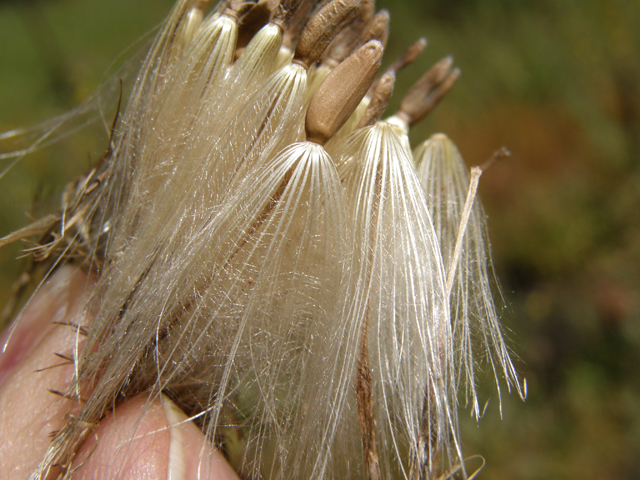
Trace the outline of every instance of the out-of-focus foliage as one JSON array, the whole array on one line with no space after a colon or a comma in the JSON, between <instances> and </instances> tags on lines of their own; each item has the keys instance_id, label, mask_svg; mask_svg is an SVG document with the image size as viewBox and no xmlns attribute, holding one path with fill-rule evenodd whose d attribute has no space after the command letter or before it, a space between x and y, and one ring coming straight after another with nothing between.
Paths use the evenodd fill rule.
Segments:
<instances>
[{"instance_id":1,"label":"out-of-focus foliage","mask_svg":"<svg viewBox=\"0 0 640 480\"><path fill-rule=\"evenodd\" d=\"M390 10L392 19L388 61L421 35L430 41L422 58L399 76L396 91L405 91L428 66L444 55L452 54L463 75L440 107L411 133L415 143L438 131L445 131L458 145L468 164L481 163L503 144L513 152L513 158L483 175L480 192L488 212L495 262L508 304L503 317L529 387L529 399L524 404L514 396L504 397L504 419L500 421L497 398L492 399L478 428L472 419L464 423L465 452L485 455L487 463L482 479L640 479L640 210L640 3L634 0L389 0L377 2ZM124 48L153 27L168 10L171 0L119 0L9 1L0 1L0 131L31 124L76 105L100 83L103 72ZM25 213L54 209L62 186L104 151L104 133L89 133L27 158L0 182L0 235L25 224ZM0 249L0 303L6 302L9 287L22 267L12 260L20 250ZM496 396L489 386L484 397Z\"/></svg>"},{"instance_id":2,"label":"out-of-focus foliage","mask_svg":"<svg viewBox=\"0 0 640 480\"><path fill-rule=\"evenodd\" d=\"M0 132L30 126L74 108L94 92L107 78L107 71L113 71L146 44L148 34L165 16L172 3L168 0L101 0L97 1L73 0L54 1L46 0L2 0L0 4ZM65 184L102 156L106 149L108 128L97 122L94 126L58 143L54 147L28 155L0 180L0 236L24 226L30 217L59 209L59 195ZM16 256L21 255L21 245L13 244L0 250L0 305L6 304L13 283L25 265L25 261L15 262ZM2 141L0 155L13 148L24 148L25 144ZM104 101L113 108L118 102L117 93ZM1 173L11 160L0 160ZM113 113L109 112L105 122L107 126L111 124Z\"/></svg>"}]
</instances>

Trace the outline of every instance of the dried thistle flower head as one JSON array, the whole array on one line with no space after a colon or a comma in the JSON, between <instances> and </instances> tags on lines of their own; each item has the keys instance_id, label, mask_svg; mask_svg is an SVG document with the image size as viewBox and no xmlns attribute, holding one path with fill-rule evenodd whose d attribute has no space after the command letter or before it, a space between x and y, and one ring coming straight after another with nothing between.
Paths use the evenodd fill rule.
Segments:
<instances>
[{"instance_id":1,"label":"dried thistle flower head","mask_svg":"<svg viewBox=\"0 0 640 480\"><path fill-rule=\"evenodd\" d=\"M78 398L79 410L54 437L32 480L45 478L55 464L71 477L74 453L100 420L120 402L140 393L168 396L192 417L244 478L393 478L432 479L466 475L457 422L458 386L465 382L477 416L473 335L482 335L484 352L496 372L503 371L509 385L520 387L501 334L489 284L490 269L482 213L477 203L472 210L452 295L446 285L453 256L469 182L456 150L437 136L411 154L408 129L433 109L459 76L449 57L437 63L404 98L398 113L380 122L392 93L396 74L426 47L421 39L375 81L388 33L389 13L377 12L372 0L295 1L225 1L207 14L208 1L179 0L151 45L124 110L114 126L107 155L65 198L63 211L0 241L0 245L38 233L50 233L54 240L40 247L57 263L79 258L100 276L83 312L94 319L75 355L75 378L65 395ZM210 466L202 457L203 473Z\"/></svg>"}]
</instances>

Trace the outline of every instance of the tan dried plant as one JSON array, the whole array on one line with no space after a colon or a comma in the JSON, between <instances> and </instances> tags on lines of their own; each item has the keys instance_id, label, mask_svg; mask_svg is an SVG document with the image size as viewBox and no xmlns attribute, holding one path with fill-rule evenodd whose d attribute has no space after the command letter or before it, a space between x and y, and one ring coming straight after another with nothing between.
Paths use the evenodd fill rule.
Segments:
<instances>
[{"instance_id":1,"label":"tan dried plant","mask_svg":"<svg viewBox=\"0 0 640 480\"><path fill-rule=\"evenodd\" d=\"M449 57L437 63L405 96L397 113L382 121L397 73L424 49L424 39L417 42L382 75L376 78L388 33L389 13L376 11L372 0L227 1L211 9L207 0L178 0L149 48L124 109L113 124L108 152L95 167L66 190L61 211L0 240L0 245L40 235L34 254L52 267L71 261L100 276L83 312L94 318L74 356L75 378L66 395L77 399L81 408L54 437L32 480L44 478L55 464L69 477L75 452L103 417L125 399L146 391L150 400L165 394L183 409L245 478L367 478L439 479L468 476L459 437L457 412L463 384L475 415L480 416L475 373L481 360L487 359L497 381L501 377L525 396L501 332L491 286L491 267L484 217L467 169L451 141L439 134L411 152L408 129L431 111L459 77ZM72 115L60 118L49 131L69 121Z\"/></svg>"}]
</instances>

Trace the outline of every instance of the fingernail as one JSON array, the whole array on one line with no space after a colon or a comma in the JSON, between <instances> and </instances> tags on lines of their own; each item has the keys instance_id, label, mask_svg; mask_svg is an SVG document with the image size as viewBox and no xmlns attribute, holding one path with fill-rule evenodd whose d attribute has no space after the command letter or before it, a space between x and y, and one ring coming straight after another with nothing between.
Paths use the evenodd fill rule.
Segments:
<instances>
[{"instance_id":1,"label":"fingernail","mask_svg":"<svg viewBox=\"0 0 640 480\"><path fill-rule=\"evenodd\" d=\"M182 425L188 418L176 405L163 395L162 398L162 405L167 419L170 435L169 461L168 472L167 476L168 480L184 480L186 467L185 462L185 445Z\"/></svg>"},{"instance_id":2,"label":"fingernail","mask_svg":"<svg viewBox=\"0 0 640 480\"><path fill-rule=\"evenodd\" d=\"M184 412L166 397L162 395L162 403L168 423L170 435L169 461L167 478L171 480L239 480L238 476L225 460L223 456L205 437L201 431L187 416Z\"/></svg>"}]
</instances>

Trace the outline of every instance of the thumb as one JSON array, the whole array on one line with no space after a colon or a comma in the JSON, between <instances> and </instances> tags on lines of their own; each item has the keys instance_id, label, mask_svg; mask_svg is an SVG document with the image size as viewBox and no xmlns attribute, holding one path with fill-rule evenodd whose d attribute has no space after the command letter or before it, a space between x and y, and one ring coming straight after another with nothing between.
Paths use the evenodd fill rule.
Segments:
<instances>
[{"instance_id":1,"label":"thumb","mask_svg":"<svg viewBox=\"0 0 640 480\"><path fill-rule=\"evenodd\" d=\"M186 415L166 397L150 401L147 396L141 395L125 402L103 420L93 436L87 439L76 456L73 478L97 480L115 479L166 478L172 480L238 480L237 476L221 455L206 439L198 427L188 420Z\"/></svg>"}]
</instances>

